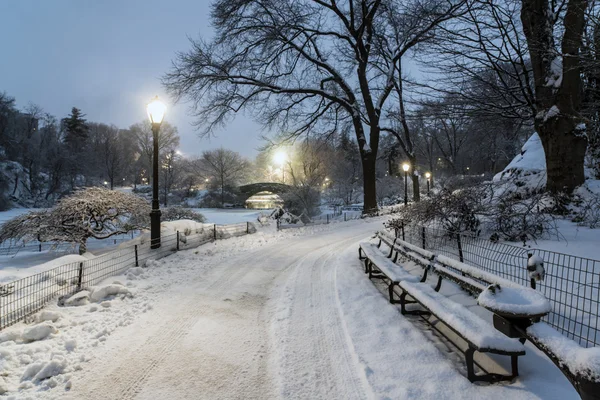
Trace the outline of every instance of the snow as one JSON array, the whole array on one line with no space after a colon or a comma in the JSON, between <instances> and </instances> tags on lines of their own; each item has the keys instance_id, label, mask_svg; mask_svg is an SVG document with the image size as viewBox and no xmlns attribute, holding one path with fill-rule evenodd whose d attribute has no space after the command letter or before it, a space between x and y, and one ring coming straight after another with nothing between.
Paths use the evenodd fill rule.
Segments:
<instances>
[{"instance_id":1,"label":"snow","mask_svg":"<svg viewBox=\"0 0 600 400\"><path fill-rule=\"evenodd\" d=\"M110 297L119 295L128 296L133 296L132 292L126 287L119 283L115 283L94 287L91 292L90 296L90 300L95 302L99 302Z\"/></svg>"},{"instance_id":2,"label":"snow","mask_svg":"<svg viewBox=\"0 0 600 400\"><path fill-rule=\"evenodd\" d=\"M493 181L498 182L520 176L534 175L531 179L535 179L535 184L541 185L545 185L545 173L546 169L545 154L540 137L535 131L521 149L521 154L516 156L502 171L494 176Z\"/></svg>"},{"instance_id":3,"label":"snow","mask_svg":"<svg viewBox=\"0 0 600 400\"><path fill-rule=\"evenodd\" d=\"M514 287L518 289L523 288L523 286L509 280L500 277L482 270L482 269L471 266L443 255L436 255L436 261L443 264L464 272L473 277L489 283L497 284L503 287Z\"/></svg>"},{"instance_id":4,"label":"snow","mask_svg":"<svg viewBox=\"0 0 600 400\"><path fill-rule=\"evenodd\" d=\"M539 322L527 328L527 332L534 337L556 355L561 361L572 373L584 376L591 380L600 382L600 348L596 347L590 348L583 348L573 341L567 338L545 323Z\"/></svg>"},{"instance_id":5,"label":"snow","mask_svg":"<svg viewBox=\"0 0 600 400\"><path fill-rule=\"evenodd\" d=\"M553 105L544 115L543 121L546 122L550 119L554 118L560 114L560 109L555 105Z\"/></svg>"},{"instance_id":6,"label":"snow","mask_svg":"<svg viewBox=\"0 0 600 400\"><path fill-rule=\"evenodd\" d=\"M520 358L521 377L508 385L473 385L465 377L464 357L450 354L445 345L420 326L418 321L402 316L364 275L362 262L357 259L358 244L380 229L385 217L335 224L314 226L276 232L273 225L252 235L213 242L148 263L149 267L109 279L96 287L122 283L134 296L117 295L111 300L79 306L51 305L45 309L62 314L54 324L58 332L39 342L24 343L17 339L0 344L2 371L8 393L19 398L53 399L72 398L120 398L129 394L138 398L260 398L315 399L416 398L423 399L456 398L565 399L576 398L576 393L552 363L528 344L526 356ZM489 322L490 317L472 298L457 290L452 297ZM511 362L491 355L488 361L500 369L508 368ZM1 333L18 332L33 325L20 323ZM47 371L57 374L36 382L35 377L47 366ZM442 289L447 297L454 286L446 282ZM406 262L406 267L422 269Z\"/></svg>"},{"instance_id":7,"label":"snow","mask_svg":"<svg viewBox=\"0 0 600 400\"><path fill-rule=\"evenodd\" d=\"M5 283L33 275L43 273L60 266L67 264L82 262L93 258L90 252L83 255L66 255L38 265L25 268L19 268L9 267L0 269L0 283Z\"/></svg>"},{"instance_id":8,"label":"snow","mask_svg":"<svg viewBox=\"0 0 600 400\"><path fill-rule=\"evenodd\" d=\"M502 287L498 285L491 285L478 295L478 304L488 309L497 311L508 314L523 315L541 315L549 313L552 309L548 300L540 293L532 289L524 287L519 288L513 287Z\"/></svg>"},{"instance_id":9,"label":"snow","mask_svg":"<svg viewBox=\"0 0 600 400\"><path fill-rule=\"evenodd\" d=\"M498 331L491 325L470 311L462 305L453 301L442 294L438 293L428 283L416 283L404 281L399 285L443 321L451 326L458 331L460 335L466 338L480 349L492 349L510 352L522 352L525 350L522 344L515 339L509 338Z\"/></svg>"},{"instance_id":10,"label":"snow","mask_svg":"<svg viewBox=\"0 0 600 400\"><path fill-rule=\"evenodd\" d=\"M21 339L25 342L30 342L37 341L45 339L51 335L58 332L58 331L52 322L46 321L25 329L21 335Z\"/></svg>"}]
</instances>

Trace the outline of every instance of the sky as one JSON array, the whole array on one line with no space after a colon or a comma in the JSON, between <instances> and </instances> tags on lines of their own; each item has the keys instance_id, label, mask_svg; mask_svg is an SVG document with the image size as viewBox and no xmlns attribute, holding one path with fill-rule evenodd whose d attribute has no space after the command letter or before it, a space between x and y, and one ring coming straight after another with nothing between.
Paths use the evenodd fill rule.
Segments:
<instances>
[{"instance_id":1,"label":"sky","mask_svg":"<svg viewBox=\"0 0 600 400\"><path fill-rule=\"evenodd\" d=\"M156 94L169 105L165 120L178 127L181 138L181 151L186 155L197 155L204 151L222 146L239 152L246 157L254 157L261 142L262 128L251 120L241 115L221 130L214 132L216 136L210 139L199 138L186 104L172 104L160 83L161 76L168 71L177 52L189 50L189 38L209 37L213 34L209 18L210 0L100 0L0 0L0 36L2 40L0 60L0 89L16 99L18 108L22 109L32 102L59 119L68 115L72 107L80 108L89 121L111 123L123 129L147 118L145 106Z\"/></svg>"}]
</instances>

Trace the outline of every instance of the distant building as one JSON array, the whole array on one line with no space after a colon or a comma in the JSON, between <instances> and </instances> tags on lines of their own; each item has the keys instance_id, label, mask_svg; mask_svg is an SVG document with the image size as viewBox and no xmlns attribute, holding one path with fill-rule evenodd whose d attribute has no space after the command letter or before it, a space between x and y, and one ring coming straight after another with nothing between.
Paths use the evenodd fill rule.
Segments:
<instances>
[{"instance_id":1,"label":"distant building","mask_svg":"<svg viewBox=\"0 0 600 400\"><path fill-rule=\"evenodd\" d=\"M279 207L283 207L284 203L283 199L278 195L267 191L263 191L256 194L247 199L245 203L246 208L251 209L271 209Z\"/></svg>"}]
</instances>

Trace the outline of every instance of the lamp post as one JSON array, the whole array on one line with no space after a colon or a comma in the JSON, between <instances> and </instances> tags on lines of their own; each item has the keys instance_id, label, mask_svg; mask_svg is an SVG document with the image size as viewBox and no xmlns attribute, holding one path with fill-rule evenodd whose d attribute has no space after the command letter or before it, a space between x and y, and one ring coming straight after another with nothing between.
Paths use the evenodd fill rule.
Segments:
<instances>
[{"instance_id":1,"label":"lamp post","mask_svg":"<svg viewBox=\"0 0 600 400\"><path fill-rule=\"evenodd\" d=\"M159 169L158 161L159 153L159 146L158 137L161 124L163 120L166 109L166 106L156 96L147 106L147 112L152 126L153 140L153 186L152 209L150 214L151 222L151 249L155 249L161 247L160 220L161 212L159 208L159 185L158 187Z\"/></svg>"},{"instance_id":2,"label":"lamp post","mask_svg":"<svg viewBox=\"0 0 600 400\"><path fill-rule=\"evenodd\" d=\"M279 165L280 165L282 173L282 183L285 183L285 168L284 168L287 157L286 153L283 151L279 151L275 154L274 158L274 162Z\"/></svg>"},{"instance_id":3,"label":"lamp post","mask_svg":"<svg viewBox=\"0 0 600 400\"><path fill-rule=\"evenodd\" d=\"M402 167L404 171L404 181L405 185L404 190L405 191L404 196L404 205L406 206L408 203L408 186L407 182L408 176L408 172L410 168L410 166L408 163L404 163L402 166Z\"/></svg>"},{"instance_id":4,"label":"lamp post","mask_svg":"<svg viewBox=\"0 0 600 400\"><path fill-rule=\"evenodd\" d=\"M426 176L427 186L427 194L429 197L430 193L430 182L431 174L432 173L428 172L424 175Z\"/></svg>"}]
</instances>

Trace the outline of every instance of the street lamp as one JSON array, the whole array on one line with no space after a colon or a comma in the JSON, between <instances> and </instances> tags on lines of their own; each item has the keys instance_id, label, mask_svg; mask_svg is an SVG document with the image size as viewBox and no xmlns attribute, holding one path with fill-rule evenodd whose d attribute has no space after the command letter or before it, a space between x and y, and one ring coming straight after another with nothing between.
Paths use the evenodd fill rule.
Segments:
<instances>
[{"instance_id":1,"label":"street lamp","mask_svg":"<svg viewBox=\"0 0 600 400\"><path fill-rule=\"evenodd\" d=\"M430 182L431 174L430 172L426 172L425 177L426 175L427 185L427 194L429 197L430 193Z\"/></svg>"},{"instance_id":2,"label":"street lamp","mask_svg":"<svg viewBox=\"0 0 600 400\"><path fill-rule=\"evenodd\" d=\"M287 157L286 153L283 151L278 151L274 156L273 160L276 164L280 165L282 173L282 183L285 183L285 168L284 168Z\"/></svg>"},{"instance_id":3,"label":"street lamp","mask_svg":"<svg viewBox=\"0 0 600 400\"><path fill-rule=\"evenodd\" d=\"M408 172L410 168L410 166L408 163L404 163L402 166L404 173L405 188L404 189L405 193L404 200L404 205L406 206L408 202L408 186L407 182L408 176Z\"/></svg>"},{"instance_id":4,"label":"street lamp","mask_svg":"<svg viewBox=\"0 0 600 400\"><path fill-rule=\"evenodd\" d=\"M161 244L160 227L160 220L161 212L159 208L159 189L158 185L159 169L158 161L159 157L159 148L158 137L161 124L163 120L166 109L165 104L160 101L157 95L147 106L147 112L152 126L153 140L153 186L152 209L150 214L151 220L151 249L159 248Z\"/></svg>"}]
</instances>

